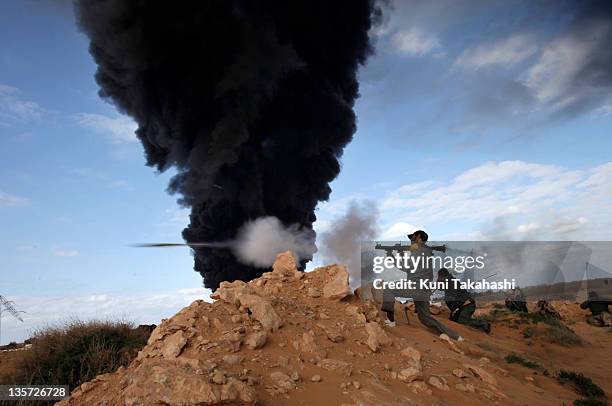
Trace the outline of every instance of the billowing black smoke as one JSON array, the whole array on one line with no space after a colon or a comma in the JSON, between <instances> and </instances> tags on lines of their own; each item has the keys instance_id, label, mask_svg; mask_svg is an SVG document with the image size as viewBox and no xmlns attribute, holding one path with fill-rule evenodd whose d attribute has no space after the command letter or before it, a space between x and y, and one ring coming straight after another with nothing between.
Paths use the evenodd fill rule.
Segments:
<instances>
[{"instance_id":1,"label":"billowing black smoke","mask_svg":"<svg viewBox=\"0 0 612 406\"><path fill-rule=\"evenodd\" d=\"M149 0L77 0L75 9L82 29L90 39L90 51L98 65L96 79L101 88L100 95L134 118L138 125L137 135L144 146L148 165L162 171L174 166L180 172L170 181L169 192L181 194L180 203L191 207L190 225L182 232L187 242L232 240L244 222L264 216L275 216L285 225L297 224L311 231L316 203L329 198L329 184L340 172L339 156L357 128L353 106L358 94L357 67L364 63L371 49L368 34L375 11L371 0L241 0L199 0L174 2ZM205 287L216 288L221 281L254 278L266 270L239 263L230 250L204 248L195 250L195 268L203 276Z\"/></svg>"}]
</instances>

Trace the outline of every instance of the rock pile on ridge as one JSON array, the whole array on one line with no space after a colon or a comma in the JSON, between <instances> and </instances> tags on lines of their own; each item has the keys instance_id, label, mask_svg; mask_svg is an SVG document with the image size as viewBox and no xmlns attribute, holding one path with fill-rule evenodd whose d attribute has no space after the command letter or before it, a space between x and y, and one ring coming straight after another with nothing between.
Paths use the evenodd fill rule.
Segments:
<instances>
[{"instance_id":1,"label":"rock pile on ridge","mask_svg":"<svg viewBox=\"0 0 612 406\"><path fill-rule=\"evenodd\" d=\"M212 296L214 303L197 300L160 324L152 333L147 344L131 364L112 373L101 375L75 389L60 405L288 405L320 405L493 404L552 404L571 403L577 396L570 389L559 385L554 379L520 367L502 365L499 351L472 344L469 337L478 334L458 328L468 339L467 343L457 343L434 336L416 322L390 329L383 325L376 302L361 300L351 294L347 269L338 265L325 266L308 273L299 272L290 252L278 255L272 271L247 283L241 281L223 282Z\"/></svg>"}]
</instances>

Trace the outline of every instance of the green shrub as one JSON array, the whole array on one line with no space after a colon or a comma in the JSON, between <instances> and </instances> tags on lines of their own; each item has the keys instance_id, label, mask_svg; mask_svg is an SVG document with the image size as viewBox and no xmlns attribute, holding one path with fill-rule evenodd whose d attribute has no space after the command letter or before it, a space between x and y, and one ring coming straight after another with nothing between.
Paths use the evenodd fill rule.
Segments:
<instances>
[{"instance_id":1,"label":"green shrub","mask_svg":"<svg viewBox=\"0 0 612 406\"><path fill-rule=\"evenodd\" d=\"M523 321L527 323L534 323L537 327L538 323L543 323L548 326L545 331L539 331L535 326L529 327L523 331L523 338L530 338L536 335L543 336L545 340L551 343L568 346L578 345L582 343L582 339L571 329L558 319L537 313L522 313L520 316Z\"/></svg>"},{"instance_id":2,"label":"green shrub","mask_svg":"<svg viewBox=\"0 0 612 406\"><path fill-rule=\"evenodd\" d=\"M523 333L523 337L525 338L529 338L535 335L536 329L532 327L528 327Z\"/></svg>"},{"instance_id":3,"label":"green shrub","mask_svg":"<svg viewBox=\"0 0 612 406\"><path fill-rule=\"evenodd\" d=\"M541 322L549 322L552 318L543 315L539 313L518 313L521 319L525 321L526 322L530 322L534 324L537 324Z\"/></svg>"},{"instance_id":4,"label":"green shrub","mask_svg":"<svg viewBox=\"0 0 612 406\"><path fill-rule=\"evenodd\" d=\"M582 343L581 338L577 335L572 330L561 324L557 325L552 325L545 331L544 336L547 341L553 343L565 346L569 346L578 345Z\"/></svg>"},{"instance_id":5,"label":"green shrub","mask_svg":"<svg viewBox=\"0 0 612 406\"><path fill-rule=\"evenodd\" d=\"M500 315L504 312L497 309L492 309L488 314L484 314L477 316L474 317L474 319L486 321L491 323L495 322Z\"/></svg>"},{"instance_id":6,"label":"green shrub","mask_svg":"<svg viewBox=\"0 0 612 406\"><path fill-rule=\"evenodd\" d=\"M598 399L592 398L585 398L583 399L579 399L574 401L573 404L575 406L607 406L607 402Z\"/></svg>"},{"instance_id":7,"label":"green shrub","mask_svg":"<svg viewBox=\"0 0 612 406\"><path fill-rule=\"evenodd\" d=\"M524 366L524 367L540 371L545 371L545 369L539 364L535 362L528 360L527 360L516 354L510 354L505 357L505 361L508 363L515 363Z\"/></svg>"},{"instance_id":8,"label":"green shrub","mask_svg":"<svg viewBox=\"0 0 612 406\"><path fill-rule=\"evenodd\" d=\"M562 383L570 383L579 394L588 398L599 398L605 395L604 391L589 378L580 373L561 370L556 378Z\"/></svg>"},{"instance_id":9,"label":"green shrub","mask_svg":"<svg viewBox=\"0 0 612 406\"><path fill-rule=\"evenodd\" d=\"M21 358L16 362L17 372L13 377L13 384L56 384L69 385L71 390L82 383L90 380L100 374L114 371L120 366L125 366L136 356L138 351L146 344L148 337L148 332L134 328L133 324L123 321L94 321L84 322L76 320L66 322L62 325L54 326L37 331L33 337L33 344L31 348L23 352Z\"/></svg>"}]
</instances>

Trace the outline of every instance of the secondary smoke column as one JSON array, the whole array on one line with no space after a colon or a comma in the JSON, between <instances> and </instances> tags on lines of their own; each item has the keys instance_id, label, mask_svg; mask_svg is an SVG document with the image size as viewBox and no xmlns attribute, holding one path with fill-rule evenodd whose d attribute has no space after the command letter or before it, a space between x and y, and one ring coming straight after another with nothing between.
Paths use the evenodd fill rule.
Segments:
<instances>
[{"instance_id":1,"label":"secondary smoke column","mask_svg":"<svg viewBox=\"0 0 612 406\"><path fill-rule=\"evenodd\" d=\"M358 94L357 69L371 52L368 34L375 8L369 0L291 0L246 1L232 0L187 1L77 0L75 9L80 26L90 39L90 51L98 66L95 77L101 88L99 95L115 104L119 110L133 117L138 124L137 134L145 149L147 164L162 172L174 166L179 172L170 182L169 192L181 194L180 203L191 207L190 224L182 233L187 242L233 240L242 225L259 217L274 216L287 226L296 224L311 231L316 203L328 199L330 191L329 183L340 171L339 158L356 129L353 105ZM215 289L221 281L255 278L267 269L239 263L229 249L204 248L195 249L195 269L202 274L205 286Z\"/></svg>"},{"instance_id":2,"label":"secondary smoke column","mask_svg":"<svg viewBox=\"0 0 612 406\"><path fill-rule=\"evenodd\" d=\"M349 203L346 213L333 219L327 231L321 233L321 246L320 253L323 261L327 263L336 262L348 265L351 282L359 282L361 277L361 242L372 240L378 235L378 229L377 225L379 214L378 208L375 202L369 200L359 201L354 200Z\"/></svg>"}]
</instances>

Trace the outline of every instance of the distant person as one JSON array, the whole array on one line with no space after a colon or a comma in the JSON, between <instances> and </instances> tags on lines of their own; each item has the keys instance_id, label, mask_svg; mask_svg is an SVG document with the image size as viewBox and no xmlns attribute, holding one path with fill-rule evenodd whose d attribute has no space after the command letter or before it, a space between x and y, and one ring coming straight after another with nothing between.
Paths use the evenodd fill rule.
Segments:
<instances>
[{"instance_id":1,"label":"distant person","mask_svg":"<svg viewBox=\"0 0 612 406\"><path fill-rule=\"evenodd\" d=\"M421 323L438 334L445 334L454 339L460 341L464 339L457 332L441 323L433 317L430 311L430 304L431 290L413 289L397 296L413 297L415 308L418 318ZM412 256L421 256L422 258L414 272L407 270L409 279L415 280L418 284L419 279L426 279L433 280L433 270L430 266L428 258L434 255L432 249L425 244L429 240L426 231L418 230L408 236L411 242L410 252ZM388 315L390 325L395 326L393 312L396 292L389 292L383 295L383 301L382 310Z\"/></svg>"},{"instance_id":2,"label":"distant person","mask_svg":"<svg viewBox=\"0 0 612 406\"><path fill-rule=\"evenodd\" d=\"M505 305L507 309L513 312L518 312L527 313L528 311L526 302L525 297L521 289L516 287L510 296L505 299Z\"/></svg>"},{"instance_id":3,"label":"distant person","mask_svg":"<svg viewBox=\"0 0 612 406\"><path fill-rule=\"evenodd\" d=\"M585 301L579 306L583 309L588 309L591 311L591 315L587 317L587 323L597 327L612 327L612 318L609 310L609 306L612 305L612 301L600 298L597 292L591 291L588 295L588 300Z\"/></svg>"},{"instance_id":4,"label":"distant person","mask_svg":"<svg viewBox=\"0 0 612 406\"><path fill-rule=\"evenodd\" d=\"M445 302L451 312L450 316L450 320L462 324L490 333L491 329L491 324L486 321L473 318L473 315L476 309L476 304L474 299L470 293L465 289L458 287L456 289L451 281L453 278L449 271L445 268L441 268L438 272L438 282L447 281L449 288L443 289Z\"/></svg>"},{"instance_id":5,"label":"distant person","mask_svg":"<svg viewBox=\"0 0 612 406\"><path fill-rule=\"evenodd\" d=\"M557 319L562 319L560 315L549 302L543 299L540 299L537 303L537 308L536 312L541 315L547 317Z\"/></svg>"}]
</instances>

